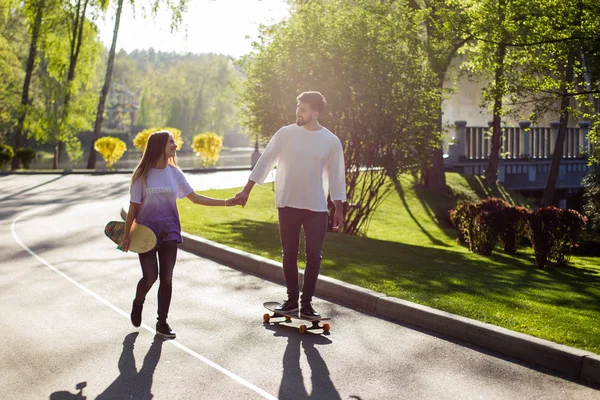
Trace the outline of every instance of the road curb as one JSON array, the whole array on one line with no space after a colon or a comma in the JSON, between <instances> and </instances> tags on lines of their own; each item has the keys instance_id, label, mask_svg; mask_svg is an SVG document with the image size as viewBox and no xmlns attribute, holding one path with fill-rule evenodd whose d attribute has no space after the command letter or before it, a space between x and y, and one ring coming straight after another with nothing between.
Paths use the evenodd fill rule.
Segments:
<instances>
[{"instance_id":1,"label":"road curb","mask_svg":"<svg viewBox=\"0 0 600 400\"><path fill-rule=\"evenodd\" d=\"M103 170L71 169L43 170L27 170L21 169L23 170L10 171L12 170L4 171L0 171L0 176L17 175L116 175L123 174L130 175L135 171L131 169ZM210 173L219 172L242 171L250 171L252 167L246 166L248 167L226 167L204 168L182 168L183 173Z\"/></svg>"},{"instance_id":2,"label":"road curb","mask_svg":"<svg viewBox=\"0 0 600 400\"><path fill-rule=\"evenodd\" d=\"M321 275L318 282L315 295L348 307L380 316L392 321L411 325L462 341L541 367L595 384L600 384L600 355L517 332L397 298ZM184 250L277 283L284 284L283 269L281 263L196 236L183 232L183 243L180 247ZM124 207L121 211L121 216L125 219L127 211ZM300 270L300 279L304 276Z\"/></svg>"}]
</instances>

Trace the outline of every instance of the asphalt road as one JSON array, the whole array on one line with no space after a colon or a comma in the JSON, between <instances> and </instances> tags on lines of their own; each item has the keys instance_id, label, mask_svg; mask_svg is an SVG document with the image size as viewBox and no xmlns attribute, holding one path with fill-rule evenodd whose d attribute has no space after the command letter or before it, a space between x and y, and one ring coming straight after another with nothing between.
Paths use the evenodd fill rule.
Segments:
<instances>
[{"instance_id":1,"label":"asphalt road","mask_svg":"<svg viewBox=\"0 0 600 400\"><path fill-rule=\"evenodd\" d=\"M331 335L299 334L296 324L264 325L262 302L281 299L286 295L283 287L180 250L175 270L173 298L169 321L178 336L175 341L164 341L154 336L157 284L151 291L145 305L142 328L133 328L128 317L136 284L141 274L136 254L119 252L103 234L103 228L108 220L119 219L119 210L128 197L128 175L12 175L0 176L0 399L251 399L256 398L311 399L600 399L598 390L441 337L366 315L316 298L315 308L331 317ZM247 171L188 176L195 188L202 189L244 185Z\"/></svg>"}]
</instances>

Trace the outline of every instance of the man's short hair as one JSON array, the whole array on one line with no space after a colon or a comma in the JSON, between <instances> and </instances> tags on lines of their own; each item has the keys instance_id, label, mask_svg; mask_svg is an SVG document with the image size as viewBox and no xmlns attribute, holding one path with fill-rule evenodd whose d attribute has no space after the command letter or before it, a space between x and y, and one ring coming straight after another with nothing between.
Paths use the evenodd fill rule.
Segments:
<instances>
[{"instance_id":1,"label":"man's short hair","mask_svg":"<svg viewBox=\"0 0 600 400\"><path fill-rule=\"evenodd\" d=\"M312 110L320 113L326 105L326 101L324 97L320 92L314 91L307 91L302 93L297 97L297 101L309 104Z\"/></svg>"}]
</instances>

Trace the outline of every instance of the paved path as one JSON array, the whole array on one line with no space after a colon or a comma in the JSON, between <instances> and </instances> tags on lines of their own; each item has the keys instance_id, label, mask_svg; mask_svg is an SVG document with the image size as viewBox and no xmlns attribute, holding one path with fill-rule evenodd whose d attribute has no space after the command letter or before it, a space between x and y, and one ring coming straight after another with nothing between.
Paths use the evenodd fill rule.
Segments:
<instances>
[{"instance_id":1,"label":"paved path","mask_svg":"<svg viewBox=\"0 0 600 400\"><path fill-rule=\"evenodd\" d=\"M266 326L262 324L263 301L283 298L285 288L181 251L175 271L173 304L169 321L179 336L176 341L157 340L153 333L156 304L156 287L150 292L144 312L144 325L139 329L131 327L128 316L135 285L140 276L136 254L118 252L102 231L106 221L118 218L121 206L127 198L128 176L116 175L98 176L8 175L0 179L0 399L248 399L252 398L315 399L599 399L600 391L408 327L381 320L319 299L315 301L316 308L333 317L331 335L300 334L290 326ZM189 176L196 188L243 186L248 173L243 171L212 176ZM82 396L76 395L78 383L82 388Z\"/></svg>"}]
</instances>

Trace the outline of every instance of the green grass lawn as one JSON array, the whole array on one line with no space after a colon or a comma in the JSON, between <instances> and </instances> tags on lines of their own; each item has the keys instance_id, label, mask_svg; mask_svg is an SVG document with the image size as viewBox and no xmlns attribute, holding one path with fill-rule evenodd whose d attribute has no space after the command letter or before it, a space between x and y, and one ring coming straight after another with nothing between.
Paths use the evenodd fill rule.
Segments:
<instances>
[{"instance_id":1,"label":"green grass lawn","mask_svg":"<svg viewBox=\"0 0 600 400\"><path fill-rule=\"evenodd\" d=\"M491 257L475 255L456 243L456 235L447 218L447 211L460 199L474 200L488 195L501 196L511 203L528 205L526 200L499 189L494 193L487 193L478 177L465 177L453 173L445 175L453 195L441 196L415 184L412 177L404 176L394 183L390 194L374 214L366 236L358 237L329 233L323 251L322 274L383 293L474 319L600 354L600 258L572 256L570 267L543 269L536 268L532 249L521 249L516 257L503 254L498 248ZM199 207L184 199L179 204L183 231L275 260L282 261L272 183L255 187L246 207L224 208ZM207 195L220 198L233 196L239 189L201 192Z\"/></svg>"}]
</instances>

